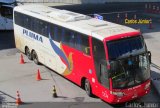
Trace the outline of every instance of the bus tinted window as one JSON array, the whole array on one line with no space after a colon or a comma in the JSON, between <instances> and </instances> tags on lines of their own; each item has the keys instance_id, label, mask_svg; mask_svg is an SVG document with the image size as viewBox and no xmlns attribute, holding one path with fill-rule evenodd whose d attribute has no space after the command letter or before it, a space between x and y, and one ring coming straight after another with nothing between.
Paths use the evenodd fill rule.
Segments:
<instances>
[{"instance_id":1,"label":"bus tinted window","mask_svg":"<svg viewBox=\"0 0 160 108\"><path fill-rule=\"evenodd\" d=\"M71 31L70 33L69 40L69 46L75 48L75 33Z\"/></svg>"},{"instance_id":2,"label":"bus tinted window","mask_svg":"<svg viewBox=\"0 0 160 108\"><path fill-rule=\"evenodd\" d=\"M50 24L50 33L53 40L59 42L61 41L62 31L61 27L54 25L55 24Z\"/></svg>"},{"instance_id":3,"label":"bus tinted window","mask_svg":"<svg viewBox=\"0 0 160 108\"><path fill-rule=\"evenodd\" d=\"M14 12L15 22L17 25L23 26L23 17L20 13L16 12Z\"/></svg>"},{"instance_id":4,"label":"bus tinted window","mask_svg":"<svg viewBox=\"0 0 160 108\"><path fill-rule=\"evenodd\" d=\"M70 31L68 29L62 28L62 32L63 36L62 34L62 40L63 44L69 45L69 41L70 37L69 38L70 34Z\"/></svg>"},{"instance_id":5,"label":"bus tinted window","mask_svg":"<svg viewBox=\"0 0 160 108\"><path fill-rule=\"evenodd\" d=\"M25 15L23 15L23 24L25 28L30 29L31 27L31 18L29 16Z\"/></svg>"},{"instance_id":6,"label":"bus tinted window","mask_svg":"<svg viewBox=\"0 0 160 108\"><path fill-rule=\"evenodd\" d=\"M32 30L37 33L38 33L38 26L39 20L38 20L34 18L32 18L31 26L31 30Z\"/></svg>"},{"instance_id":7,"label":"bus tinted window","mask_svg":"<svg viewBox=\"0 0 160 108\"><path fill-rule=\"evenodd\" d=\"M40 20L38 21L37 22L38 33L44 36L48 36L48 23L44 21ZM37 20L37 19L36 18L36 20Z\"/></svg>"},{"instance_id":8,"label":"bus tinted window","mask_svg":"<svg viewBox=\"0 0 160 108\"><path fill-rule=\"evenodd\" d=\"M61 28L57 26L54 26L54 40L58 42L62 41L61 40Z\"/></svg>"},{"instance_id":9,"label":"bus tinted window","mask_svg":"<svg viewBox=\"0 0 160 108\"><path fill-rule=\"evenodd\" d=\"M86 36L82 34L81 33L82 43L82 50L85 54L90 55L89 46L89 38Z\"/></svg>"},{"instance_id":10,"label":"bus tinted window","mask_svg":"<svg viewBox=\"0 0 160 108\"><path fill-rule=\"evenodd\" d=\"M80 34L78 32L75 38L75 46L78 50L82 51L82 38Z\"/></svg>"},{"instance_id":11,"label":"bus tinted window","mask_svg":"<svg viewBox=\"0 0 160 108\"><path fill-rule=\"evenodd\" d=\"M62 37L62 42L67 45L76 49L83 52L84 53L88 55L90 55L90 52L85 50L89 49L89 41L88 37L83 34L75 32L76 31L72 31L68 29L65 29L65 36Z\"/></svg>"}]
</instances>

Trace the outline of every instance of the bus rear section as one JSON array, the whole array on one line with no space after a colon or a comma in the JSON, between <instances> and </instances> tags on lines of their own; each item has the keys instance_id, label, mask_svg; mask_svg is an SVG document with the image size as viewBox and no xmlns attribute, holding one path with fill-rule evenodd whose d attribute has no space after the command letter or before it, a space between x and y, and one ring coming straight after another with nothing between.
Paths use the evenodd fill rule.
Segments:
<instances>
[{"instance_id":1,"label":"bus rear section","mask_svg":"<svg viewBox=\"0 0 160 108\"><path fill-rule=\"evenodd\" d=\"M149 93L150 89L150 62L151 55L149 51L148 52L143 38L139 32L138 31L136 32L129 32L124 34L120 34L108 37L103 40L103 43L97 40L93 39L92 44L92 49L94 61L94 65L96 70L96 75L98 83L94 84L92 85L94 94L98 95L100 98L110 103L115 104L129 101L143 96Z\"/></svg>"}]
</instances>

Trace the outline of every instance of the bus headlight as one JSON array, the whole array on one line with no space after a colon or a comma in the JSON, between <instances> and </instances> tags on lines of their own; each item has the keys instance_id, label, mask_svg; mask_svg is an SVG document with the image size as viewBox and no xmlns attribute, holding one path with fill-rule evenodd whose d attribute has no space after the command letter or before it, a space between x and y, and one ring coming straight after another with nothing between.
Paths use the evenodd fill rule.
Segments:
<instances>
[{"instance_id":1,"label":"bus headlight","mask_svg":"<svg viewBox=\"0 0 160 108\"><path fill-rule=\"evenodd\" d=\"M112 94L117 96L120 97L124 96L124 93L122 92L112 92Z\"/></svg>"},{"instance_id":2,"label":"bus headlight","mask_svg":"<svg viewBox=\"0 0 160 108\"><path fill-rule=\"evenodd\" d=\"M149 88L150 86L150 82L146 84L144 88L145 90Z\"/></svg>"}]
</instances>

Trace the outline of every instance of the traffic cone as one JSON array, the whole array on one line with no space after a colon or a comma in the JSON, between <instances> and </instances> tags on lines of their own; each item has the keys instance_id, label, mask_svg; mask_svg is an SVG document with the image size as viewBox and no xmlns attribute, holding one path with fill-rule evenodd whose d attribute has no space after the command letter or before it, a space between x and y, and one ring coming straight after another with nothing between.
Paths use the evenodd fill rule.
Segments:
<instances>
[{"instance_id":1,"label":"traffic cone","mask_svg":"<svg viewBox=\"0 0 160 108\"><path fill-rule=\"evenodd\" d=\"M58 97L56 91L55 84L53 87L53 92L52 96L55 98Z\"/></svg>"},{"instance_id":2,"label":"traffic cone","mask_svg":"<svg viewBox=\"0 0 160 108\"><path fill-rule=\"evenodd\" d=\"M116 22L119 23L120 14L118 12Z\"/></svg>"},{"instance_id":3,"label":"traffic cone","mask_svg":"<svg viewBox=\"0 0 160 108\"><path fill-rule=\"evenodd\" d=\"M21 53L20 60L20 64L24 64L25 63L24 60L23 55Z\"/></svg>"},{"instance_id":4,"label":"traffic cone","mask_svg":"<svg viewBox=\"0 0 160 108\"><path fill-rule=\"evenodd\" d=\"M135 13L134 18L135 21L137 19L137 15Z\"/></svg>"},{"instance_id":5,"label":"traffic cone","mask_svg":"<svg viewBox=\"0 0 160 108\"><path fill-rule=\"evenodd\" d=\"M128 19L128 15L129 14L125 13L125 19Z\"/></svg>"},{"instance_id":6,"label":"traffic cone","mask_svg":"<svg viewBox=\"0 0 160 108\"><path fill-rule=\"evenodd\" d=\"M16 104L17 106L21 104L22 104L22 103L19 92L18 90L17 92L16 96L17 94L16 99Z\"/></svg>"},{"instance_id":7,"label":"traffic cone","mask_svg":"<svg viewBox=\"0 0 160 108\"><path fill-rule=\"evenodd\" d=\"M40 72L39 68L37 72L36 79L37 81L42 80L40 73Z\"/></svg>"},{"instance_id":8,"label":"traffic cone","mask_svg":"<svg viewBox=\"0 0 160 108\"><path fill-rule=\"evenodd\" d=\"M149 28L149 29L153 29L152 23L152 19L150 19Z\"/></svg>"}]
</instances>

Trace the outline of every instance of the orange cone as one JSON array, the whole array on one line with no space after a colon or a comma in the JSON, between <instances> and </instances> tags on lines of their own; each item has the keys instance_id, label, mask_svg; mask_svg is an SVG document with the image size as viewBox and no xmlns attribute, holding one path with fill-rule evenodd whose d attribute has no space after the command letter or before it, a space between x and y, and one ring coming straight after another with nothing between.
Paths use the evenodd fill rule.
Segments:
<instances>
[{"instance_id":1,"label":"orange cone","mask_svg":"<svg viewBox=\"0 0 160 108\"><path fill-rule=\"evenodd\" d=\"M24 64L25 63L24 60L22 53L20 59L20 64Z\"/></svg>"},{"instance_id":2,"label":"orange cone","mask_svg":"<svg viewBox=\"0 0 160 108\"><path fill-rule=\"evenodd\" d=\"M40 73L40 72L39 68L37 72L36 79L37 81L42 80Z\"/></svg>"},{"instance_id":3,"label":"orange cone","mask_svg":"<svg viewBox=\"0 0 160 108\"><path fill-rule=\"evenodd\" d=\"M19 91L17 91L16 104L17 106L21 104L22 102L20 98L20 96Z\"/></svg>"}]
</instances>

